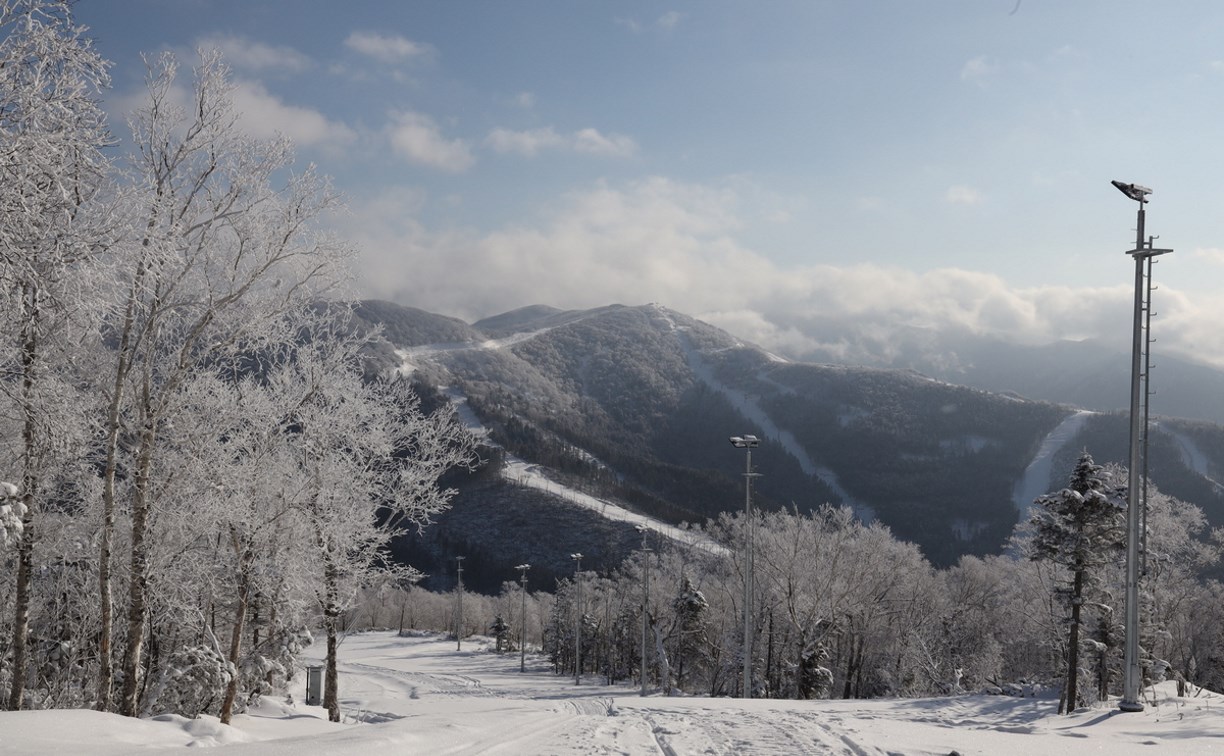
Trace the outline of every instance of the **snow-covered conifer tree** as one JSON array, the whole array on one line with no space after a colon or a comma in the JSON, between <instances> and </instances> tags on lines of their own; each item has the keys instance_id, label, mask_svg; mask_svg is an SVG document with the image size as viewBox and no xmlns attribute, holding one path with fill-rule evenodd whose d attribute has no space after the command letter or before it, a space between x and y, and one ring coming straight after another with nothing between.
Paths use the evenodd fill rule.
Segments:
<instances>
[{"instance_id":1,"label":"snow-covered conifer tree","mask_svg":"<svg viewBox=\"0 0 1224 756\"><path fill-rule=\"evenodd\" d=\"M1097 580L1100 568L1117 560L1125 545L1125 492L1108 469L1096 464L1089 453L1083 452L1071 475L1068 487L1056 493L1038 497L1031 521L1031 538L1026 545L1033 560L1049 560L1065 568L1070 574L1069 584L1061 591L1070 609L1067 649L1067 674L1063 711L1070 712L1079 706L1078 684L1080 673L1080 634L1083 607Z\"/></svg>"}]
</instances>

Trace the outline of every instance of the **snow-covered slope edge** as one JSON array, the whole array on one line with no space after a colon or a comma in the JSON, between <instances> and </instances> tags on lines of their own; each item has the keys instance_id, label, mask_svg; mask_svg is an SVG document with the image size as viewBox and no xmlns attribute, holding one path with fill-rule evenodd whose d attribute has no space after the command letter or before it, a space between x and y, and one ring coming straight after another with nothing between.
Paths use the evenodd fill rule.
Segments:
<instances>
[{"instance_id":1,"label":"snow-covered slope edge","mask_svg":"<svg viewBox=\"0 0 1224 756\"><path fill-rule=\"evenodd\" d=\"M592 512L607 520L625 522L651 531L674 542L718 553L725 551L723 547L692 531L673 526L629 510L617 502L593 496L564 485L548 478L540 467L505 451L501 474L504 479L515 484L538 490ZM460 420L473 435L489 446L500 447L489 438L489 430L471 408L466 397L460 389L452 386L443 386L438 389L447 397ZM401 350L403 362L399 370L402 375L410 376L416 368L415 363L422 355L431 353L428 347L415 350ZM503 339L496 343L481 345L471 344L467 348L501 348Z\"/></svg>"}]
</instances>

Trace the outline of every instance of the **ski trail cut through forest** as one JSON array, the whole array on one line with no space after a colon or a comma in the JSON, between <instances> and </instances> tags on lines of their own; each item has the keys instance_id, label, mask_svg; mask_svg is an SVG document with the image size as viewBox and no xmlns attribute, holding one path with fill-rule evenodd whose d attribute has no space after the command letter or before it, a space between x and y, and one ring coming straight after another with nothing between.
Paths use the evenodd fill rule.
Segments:
<instances>
[{"instance_id":1,"label":"ski trail cut through forest","mask_svg":"<svg viewBox=\"0 0 1224 756\"><path fill-rule=\"evenodd\" d=\"M659 307L658 313L675 334L679 345L694 376L706 385L721 394L748 420L757 425L764 436L781 444L786 451L797 460L802 470L807 474L818 478L834 491L844 504L851 507L862 522L869 523L875 520L875 513L870 507L854 499L841 485L835 472L829 468L817 464L790 431L780 428L749 394L733 389L717 379L712 369L704 360L700 351L693 347L684 328L677 325L666 311Z\"/></svg>"},{"instance_id":2,"label":"ski trail cut through forest","mask_svg":"<svg viewBox=\"0 0 1224 756\"><path fill-rule=\"evenodd\" d=\"M1087 419L1097 413L1080 409L1066 418L1043 438L1036 454L1013 489L1013 502L1019 517L1019 521L1027 520L1034 500L1043 495L1050 492L1053 461L1055 456L1079 433Z\"/></svg>"},{"instance_id":3,"label":"ski trail cut through forest","mask_svg":"<svg viewBox=\"0 0 1224 756\"><path fill-rule=\"evenodd\" d=\"M1152 427L1170 436L1176 444L1183 464L1189 469L1201 476L1210 483L1217 491L1224 487L1220 483L1211 477L1208 458L1191 438L1183 433L1166 428L1157 421L1152 423Z\"/></svg>"},{"instance_id":4,"label":"ski trail cut through forest","mask_svg":"<svg viewBox=\"0 0 1224 756\"><path fill-rule=\"evenodd\" d=\"M594 512L605 519L623 522L644 527L670 540L716 554L725 554L725 548L698 534L628 510L617 503L595 497L551 480L542 473L539 467L504 450L504 462L501 474L504 479L518 485L539 490L572 504ZM463 426L477 438L492 446L499 446L489 438L489 430L470 406L467 396L459 388L451 386L438 386L439 390L448 398ZM399 369L403 374L411 374L415 368L400 349L397 353L403 361ZM482 348L476 344L471 348Z\"/></svg>"}]
</instances>

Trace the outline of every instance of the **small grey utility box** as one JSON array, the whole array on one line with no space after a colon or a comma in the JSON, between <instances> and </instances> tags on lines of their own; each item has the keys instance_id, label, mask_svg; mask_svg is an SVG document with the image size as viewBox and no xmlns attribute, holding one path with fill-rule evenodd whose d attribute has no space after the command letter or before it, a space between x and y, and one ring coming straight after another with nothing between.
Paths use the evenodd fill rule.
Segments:
<instances>
[{"instance_id":1,"label":"small grey utility box","mask_svg":"<svg viewBox=\"0 0 1224 756\"><path fill-rule=\"evenodd\" d=\"M306 705L317 706L322 704L322 693L323 685L324 667L320 666L309 666L306 671L307 673L306 688Z\"/></svg>"}]
</instances>

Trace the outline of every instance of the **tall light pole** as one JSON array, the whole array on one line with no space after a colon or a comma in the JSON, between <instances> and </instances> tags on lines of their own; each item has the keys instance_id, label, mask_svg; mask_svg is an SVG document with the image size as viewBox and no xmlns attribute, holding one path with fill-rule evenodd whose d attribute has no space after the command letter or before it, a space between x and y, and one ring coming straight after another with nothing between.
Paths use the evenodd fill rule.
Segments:
<instances>
[{"instance_id":1,"label":"tall light pole","mask_svg":"<svg viewBox=\"0 0 1224 756\"><path fill-rule=\"evenodd\" d=\"M642 562L643 566L642 599L642 615L640 677L640 697L647 697L647 679L648 669L647 660L648 638L649 576L649 563L651 551L647 545L647 536L650 530L646 527L641 525L636 526L642 537Z\"/></svg>"},{"instance_id":2,"label":"tall light pole","mask_svg":"<svg viewBox=\"0 0 1224 756\"><path fill-rule=\"evenodd\" d=\"M1144 707L1140 699L1141 673L1139 658L1139 554L1141 514L1145 502L1141 500L1141 442L1146 434L1146 414L1140 415L1140 394L1145 394L1147 377L1142 369L1148 323L1144 316L1150 295L1150 259L1173 250L1152 248L1153 238L1145 238L1145 205L1152 190L1139 185L1113 181L1113 185L1131 199L1139 203L1138 209L1135 247L1127 252L1135 260L1135 272L1129 442L1127 529L1126 592L1124 666L1124 687L1119 709L1125 712L1141 712ZM1145 264L1149 266L1149 278L1145 287Z\"/></svg>"},{"instance_id":3,"label":"tall light pole","mask_svg":"<svg viewBox=\"0 0 1224 756\"><path fill-rule=\"evenodd\" d=\"M760 440L755 435L730 436L731 445L746 450L745 487L745 537L743 618L744 630L742 698L752 698L753 605L753 522L751 504L751 488L752 478L758 475L752 472L751 457L751 450L759 446Z\"/></svg>"},{"instance_id":4,"label":"tall light pole","mask_svg":"<svg viewBox=\"0 0 1224 756\"><path fill-rule=\"evenodd\" d=\"M529 564L524 563L514 568L520 571L520 576L519 580L521 588L522 598L520 625L520 672L525 674L525 645L526 623L526 599L527 593L526 588L527 580L526 573L531 568Z\"/></svg>"},{"instance_id":5,"label":"tall light pole","mask_svg":"<svg viewBox=\"0 0 1224 756\"><path fill-rule=\"evenodd\" d=\"M462 572L463 574L462 562L465 557L461 556L456 556L457 568L457 601L456 624L457 651L461 651L461 646L463 622L463 591Z\"/></svg>"},{"instance_id":6,"label":"tall light pole","mask_svg":"<svg viewBox=\"0 0 1224 756\"><path fill-rule=\"evenodd\" d=\"M576 590L575 613L575 685L580 685L581 665L581 637L582 603L581 561L583 554L574 552L571 556L575 563L575 578Z\"/></svg>"}]
</instances>

